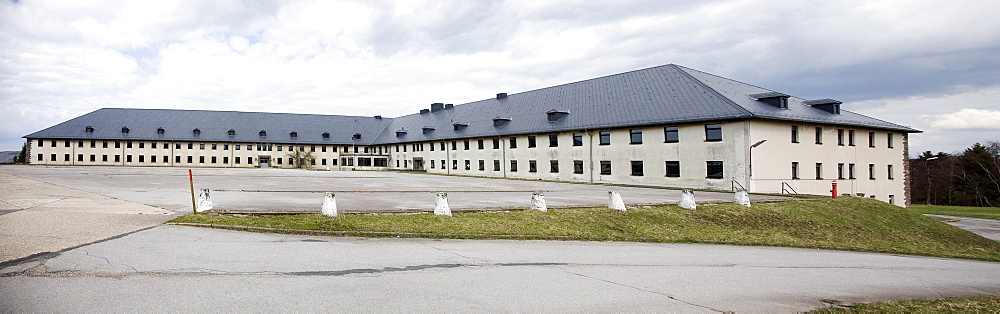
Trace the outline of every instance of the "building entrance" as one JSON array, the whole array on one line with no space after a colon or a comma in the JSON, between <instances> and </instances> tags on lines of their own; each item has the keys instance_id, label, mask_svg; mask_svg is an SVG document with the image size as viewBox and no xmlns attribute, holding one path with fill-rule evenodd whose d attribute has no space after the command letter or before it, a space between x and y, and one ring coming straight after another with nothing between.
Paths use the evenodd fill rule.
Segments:
<instances>
[{"instance_id":1,"label":"building entrance","mask_svg":"<svg viewBox=\"0 0 1000 314\"><path fill-rule=\"evenodd\" d=\"M258 158L259 162L259 167L261 168L265 168L270 166L270 157L266 156L261 156Z\"/></svg>"}]
</instances>

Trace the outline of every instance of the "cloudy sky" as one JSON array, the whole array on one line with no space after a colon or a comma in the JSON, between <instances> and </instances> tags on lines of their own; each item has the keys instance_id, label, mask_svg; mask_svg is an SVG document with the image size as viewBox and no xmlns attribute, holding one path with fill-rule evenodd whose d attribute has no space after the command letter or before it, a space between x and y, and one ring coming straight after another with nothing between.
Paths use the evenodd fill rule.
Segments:
<instances>
[{"instance_id":1,"label":"cloudy sky","mask_svg":"<svg viewBox=\"0 0 1000 314\"><path fill-rule=\"evenodd\" d=\"M926 131L911 137L911 151L958 151L976 142L1000 141L1000 2L995 0L969 1L664 1L573 1L569 0L521 1L295 1L248 0L176 1L70 1L0 0L0 150L19 150L25 135L103 107L229 110L325 114L398 116L414 113L434 102L463 103L489 98L499 92L514 93L643 68L673 63L809 99L832 98L843 101L846 109Z\"/></svg>"}]
</instances>

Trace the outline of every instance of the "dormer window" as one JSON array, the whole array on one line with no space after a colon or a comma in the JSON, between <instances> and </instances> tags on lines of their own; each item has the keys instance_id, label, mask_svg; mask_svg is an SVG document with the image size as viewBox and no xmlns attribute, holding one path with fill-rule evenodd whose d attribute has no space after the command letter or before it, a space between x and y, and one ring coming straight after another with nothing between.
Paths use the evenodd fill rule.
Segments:
<instances>
[{"instance_id":1,"label":"dormer window","mask_svg":"<svg viewBox=\"0 0 1000 314\"><path fill-rule=\"evenodd\" d=\"M228 129L228 136L230 137L234 137L236 135L236 131L234 129L230 129L229 131Z\"/></svg>"},{"instance_id":2,"label":"dormer window","mask_svg":"<svg viewBox=\"0 0 1000 314\"><path fill-rule=\"evenodd\" d=\"M94 128L91 126L86 126L85 128L85 132L89 135L93 133L94 132Z\"/></svg>"},{"instance_id":3,"label":"dormer window","mask_svg":"<svg viewBox=\"0 0 1000 314\"><path fill-rule=\"evenodd\" d=\"M322 137L324 140L328 140L330 137L330 133L328 132L324 132L323 134L322 132Z\"/></svg>"},{"instance_id":4,"label":"dormer window","mask_svg":"<svg viewBox=\"0 0 1000 314\"><path fill-rule=\"evenodd\" d=\"M200 129L196 128L197 129L194 129L192 133L194 137L200 137L201 133Z\"/></svg>"},{"instance_id":5,"label":"dormer window","mask_svg":"<svg viewBox=\"0 0 1000 314\"><path fill-rule=\"evenodd\" d=\"M760 101L775 107L782 109L788 109L788 99L790 96L786 94L774 91L770 92L755 94L747 95L758 101Z\"/></svg>"},{"instance_id":6,"label":"dormer window","mask_svg":"<svg viewBox=\"0 0 1000 314\"><path fill-rule=\"evenodd\" d=\"M352 139L354 140L358 140L361 139L361 135L360 133L356 133L352 135Z\"/></svg>"},{"instance_id":7,"label":"dormer window","mask_svg":"<svg viewBox=\"0 0 1000 314\"><path fill-rule=\"evenodd\" d=\"M407 133L407 131L405 130L400 130L396 131L396 137L400 137L406 135Z\"/></svg>"},{"instance_id":8,"label":"dormer window","mask_svg":"<svg viewBox=\"0 0 1000 314\"><path fill-rule=\"evenodd\" d=\"M548 121L551 122L559 121L570 113L569 110L559 109L553 109L546 112L546 113L548 117Z\"/></svg>"},{"instance_id":9,"label":"dormer window","mask_svg":"<svg viewBox=\"0 0 1000 314\"><path fill-rule=\"evenodd\" d=\"M453 123L453 130L455 131L459 131L465 129L467 126L468 128L468 123L462 122L455 122L457 123Z\"/></svg>"},{"instance_id":10,"label":"dormer window","mask_svg":"<svg viewBox=\"0 0 1000 314\"><path fill-rule=\"evenodd\" d=\"M156 131L158 136L163 136L165 134L165 130L161 127L162 128L157 128L157 130Z\"/></svg>"},{"instance_id":11,"label":"dormer window","mask_svg":"<svg viewBox=\"0 0 1000 314\"><path fill-rule=\"evenodd\" d=\"M265 130L261 130L260 132L259 130L259 137L262 139L266 138L267 134Z\"/></svg>"},{"instance_id":12,"label":"dormer window","mask_svg":"<svg viewBox=\"0 0 1000 314\"><path fill-rule=\"evenodd\" d=\"M122 127L121 131L123 135L127 135L129 132L130 131L129 128L126 127Z\"/></svg>"},{"instance_id":13,"label":"dormer window","mask_svg":"<svg viewBox=\"0 0 1000 314\"><path fill-rule=\"evenodd\" d=\"M293 132L295 131L291 132L290 131L289 135L291 139L297 139L298 135L297 132Z\"/></svg>"},{"instance_id":14,"label":"dormer window","mask_svg":"<svg viewBox=\"0 0 1000 314\"><path fill-rule=\"evenodd\" d=\"M511 117L500 117L500 116L493 118L494 127L498 127L503 126L509 123L512 119Z\"/></svg>"},{"instance_id":15,"label":"dormer window","mask_svg":"<svg viewBox=\"0 0 1000 314\"><path fill-rule=\"evenodd\" d=\"M437 129L431 126L426 126L422 128L422 133L424 134L428 134L433 132L433 131Z\"/></svg>"},{"instance_id":16,"label":"dormer window","mask_svg":"<svg viewBox=\"0 0 1000 314\"><path fill-rule=\"evenodd\" d=\"M805 104L818 109L826 111L830 113L840 115L840 106L842 102L832 99L819 99L817 100L809 100L802 102Z\"/></svg>"}]
</instances>

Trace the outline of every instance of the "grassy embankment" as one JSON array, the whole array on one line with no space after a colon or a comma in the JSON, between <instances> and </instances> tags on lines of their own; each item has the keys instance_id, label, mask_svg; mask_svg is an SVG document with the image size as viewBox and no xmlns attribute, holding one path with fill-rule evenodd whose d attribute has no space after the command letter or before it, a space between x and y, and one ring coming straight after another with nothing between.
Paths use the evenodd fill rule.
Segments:
<instances>
[{"instance_id":1,"label":"grassy embankment","mask_svg":"<svg viewBox=\"0 0 1000 314\"><path fill-rule=\"evenodd\" d=\"M1000 207L982 207L960 206L927 205L917 205L915 204L910 207L917 212L923 214L931 214L978 218L1000 220Z\"/></svg>"},{"instance_id":2,"label":"grassy embankment","mask_svg":"<svg viewBox=\"0 0 1000 314\"><path fill-rule=\"evenodd\" d=\"M986 296L984 297L960 298L948 298L936 300L911 300L888 302L878 302L874 303L853 305L849 308L835 307L820 309L808 313L957 313L995 313L1000 312L1000 296Z\"/></svg>"},{"instance_id":3,"label":"grassy embankment","mask_svg":"<svg viewBox=\"0 0 1000 314\"><path fill-rule=\"evenodd\" d=\"M264 217L237 217L202 215L186 215L170 221L174 223L210 224L216 227L233 226L280 229L255 231L358 236L495 239L500 238L654 242L679 242L802 247L892 253L1000 261L1000 244L902 208L865 198L843 198L834 200L793 201L768 204L755 204L751 209L733 204L701 205L695 212L674 206L657 206L633 208L624 213L604 208L552 209L547 212L519 211L492 213L462 213L451 217L428 214L398 215L344 215L337 217L326 217L318 214Z\"/></svg>"}]
</instances>

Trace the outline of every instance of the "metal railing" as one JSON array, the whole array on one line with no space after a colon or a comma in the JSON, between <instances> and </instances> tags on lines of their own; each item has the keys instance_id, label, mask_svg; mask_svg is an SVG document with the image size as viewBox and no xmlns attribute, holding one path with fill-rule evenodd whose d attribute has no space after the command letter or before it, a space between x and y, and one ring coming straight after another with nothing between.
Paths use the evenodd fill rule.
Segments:
<instances>
[{"instance_id":1,"label":"metal railing","mask_svg":"<svg viewBox=\"0 0 1000 314\"><path fill-rule=\"evenodd\" d=\"M789 184L785 182L781 182L781 194L798 194Z\"/></svg>"},{"instance_id":2,"label":"metal railing","mask_svg":"<svg viewBox=\"0 0 1000 314\"><path fill-rule=\"evenodd\" d=\"M746 190L738 181L734 180L732 180L731 187L732 185L731 189L734 191L744 191ZM739 190L736 189L737 185L739 188Z\"/></svg>"}]
</instances>

